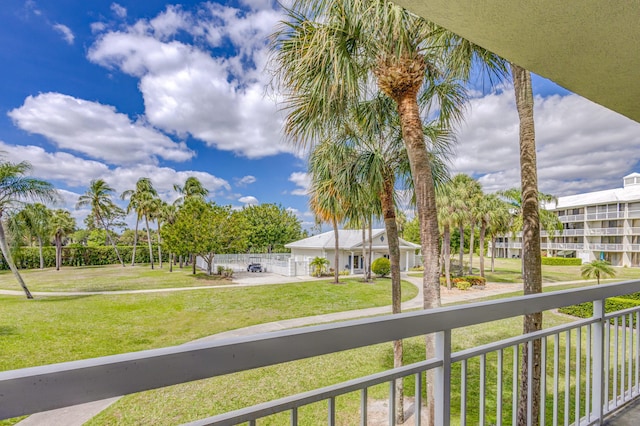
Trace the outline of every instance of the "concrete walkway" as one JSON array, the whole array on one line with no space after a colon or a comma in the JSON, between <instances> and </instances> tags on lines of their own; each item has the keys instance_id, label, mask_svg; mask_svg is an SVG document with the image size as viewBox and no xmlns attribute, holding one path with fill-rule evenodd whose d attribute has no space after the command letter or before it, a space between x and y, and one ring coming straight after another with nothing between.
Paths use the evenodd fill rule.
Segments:
<instances>
[{"instance_id":1,"label":"concrete walkway","mask_svg":"<svg viewBox=\"0 0 640 426\"><path fill-rule=\"evenodd\" d=\"M185 344L189 344L213 341L234 337L251 335L331 322L387 314L391 314L391 306L386 306L347 311L292 319L266 323L228 331L205 337ZM117 401L121 397L115 397L108 399L35 414L17 424L21 426L80 426ZM500 284L491 289L463 291L455 290L449 294L442 294L442 303L447 304L473 300L483 297L514 292L522 289L522 284ZM149 293L167 291L179 291L215 288L230 288L229 284L224 286L215 286L169 289L98 292L50 293L40 292L33 295L67 295L122 294ZM423 303L422 277L413 277L403 274L402 279L411 283L418 288L418 294L412 299L401 304L403 311L421 308ZM239 279L240 283L231 287L275 284L272 277L268 277L266 273L263 277L249 277L251 281L262 279L262 284L255 282L242 282L242 278ZM311 277L280 277L280 285L288 278L297 279L287 282L304 281L310 281ZM548 283L544 286L551 286L575 283L584 283L584 281L572 281L570 282Z\"/></svg>"}]
</instances>

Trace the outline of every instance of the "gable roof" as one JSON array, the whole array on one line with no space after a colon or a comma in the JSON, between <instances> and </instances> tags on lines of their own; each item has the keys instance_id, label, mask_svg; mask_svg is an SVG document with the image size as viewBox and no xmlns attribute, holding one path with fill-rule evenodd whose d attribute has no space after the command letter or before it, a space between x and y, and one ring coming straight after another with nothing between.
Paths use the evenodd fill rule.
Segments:
<instances>
[{"instance_id":1,"label":"gable roof","mask_svg":"<svg viewBox=\"0 0 640 426\"><path fill-rule=\"evenodd\" d=\"M315 249L334 249L335 245L334 231L330 231L284 245L288 248ZM339 248L343 250L362 250L362 230L338 230L338 236ZM388 246L385 229L372 229L373 249L388 249ZM420 245L409 242L400 238L400 248L420 249ZM367 245L368 243L368 231L367 233Z\"/></svg>"}]
</instances>

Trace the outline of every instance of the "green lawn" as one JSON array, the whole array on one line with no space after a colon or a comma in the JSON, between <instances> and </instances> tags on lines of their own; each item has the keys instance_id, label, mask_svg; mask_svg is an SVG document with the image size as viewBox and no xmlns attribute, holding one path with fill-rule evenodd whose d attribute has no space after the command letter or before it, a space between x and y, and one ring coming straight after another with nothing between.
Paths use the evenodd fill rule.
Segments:
<instances>
[{"instance_id":1,"label":"green lawn","mask_svg":"<svg viewBox=\"0 0 640 426\"><path fill-rule=\"evenodd\" d=\"M515 283L522 282L521 269L521 259L495 259L495 272L491 272L490 267L491 258L485 258L485 276L488 282L501 283ZM558 266L542 265L542 279L543 283L549 283L569 281L578 281L583 280L580 271L580 266ZM615 267L616 274L615 281L620 281L636 279L640 279L640 268L633 268ZM474 275L480 275L478 258L474 256ZM411 276L421 276L421 272L412 272ZM468 253L465 258L465 266L468 259ZM609 280L607 282L613 282Z\"/></svg>"},{"instance_id":2,"label":"green lawn","mask_svg":"<svg viewBox=\"0 0 640 426\"><path fill-rule=\"evenodd\" d=\"M65 267L58 271L53 268L28 270L22 270L21 274L27 285L31 291L101 291L134 290L161 288L186 287L219 285L232 284L232 282L215 275L210 277L203 273L193 275L191 267L182 268L174 267L173 272L169 273L168 265L164 264L163 269L157 267L153 270L147 265L126 266L114 265L90 267ZM0 289L13 290L21 290L12 274L8 271L0 271Z\"/></svg>"}]
</instances>

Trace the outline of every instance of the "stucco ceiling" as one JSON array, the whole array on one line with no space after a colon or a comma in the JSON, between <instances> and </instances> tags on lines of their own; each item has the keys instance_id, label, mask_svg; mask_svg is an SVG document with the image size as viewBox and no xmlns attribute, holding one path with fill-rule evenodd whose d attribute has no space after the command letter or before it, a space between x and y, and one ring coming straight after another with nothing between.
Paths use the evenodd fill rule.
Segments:
<instances>
[{"instance_id":1,"label":"stucco ceiling","mask_svg":"<svg viewBox=\"0 0 640 426\"><path fill-rule=\"evenodd\" d=\"M630 0L612 2L598 1L526 0L393 0L398 4L537 74L547 78L568 89L640 123L640 1Z\"/></svg>"}]
</instances>

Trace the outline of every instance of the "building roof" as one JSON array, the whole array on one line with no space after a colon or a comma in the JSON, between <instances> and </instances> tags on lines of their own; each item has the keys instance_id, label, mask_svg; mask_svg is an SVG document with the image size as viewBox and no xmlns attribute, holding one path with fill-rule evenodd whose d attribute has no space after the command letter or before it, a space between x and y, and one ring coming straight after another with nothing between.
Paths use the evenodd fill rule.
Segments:
<instances>
[{"instance_id":1,"label":"building roof","mask_svg":"<svg viewBox=\"0 0 640 426\"><path fill-rule=\"evenodd\" d=\"M634 1L612 2L574 2L551 0L484 0L393 0L411 11L442 26L530 71L547 78L584 97L624 115L636 121L640 121L640 81L637 77L637 71L640 67L640 26L637 21L640 14L640 2Z\"/></svg>"},{"instance_id":2,"label":"building roof","mask_svg":"<svg viewBox=\"0 0 640 426\"><path fill-rule=\"evenodd\" d=\"M334 231L330 231L284 245L288 248L315 249L334 249L335 243ZM362 230L338 230L338 240L340 249L345 250L362 250ZM388 245L386 241L386 229L372 229L373 249L388 249ZM415 244L402 239L400 239L400 248L420 249L420 245ZM367 244L368 242L368 231L367 233ZM383 237L382 241L380 237Z\"/></svg>"},{"instance_id":3,"label":"building roof","mask_svg":"<svg viewBox=\"0 0 640 426\"><path fill-rule=\"evenodd\" d=\"M555 208L551 205L548 207L554 210L591 205L604 204L622 202L640 201L640 179L638 179L638 183L627 183L621 188L612 189L585 193L567 196L559 197ZM639 173L633 173L624 177L625 183L628 178L640 178Z\"/></svg>"}]
</instances>

